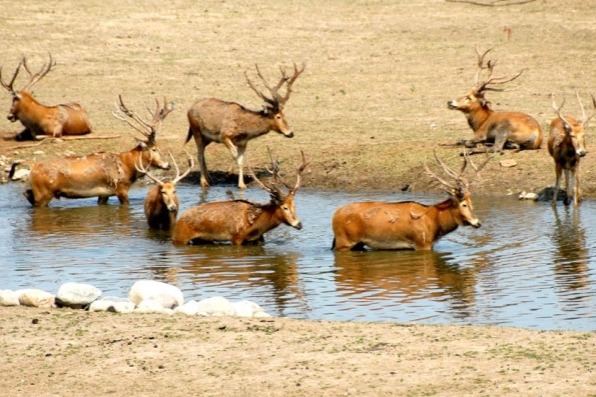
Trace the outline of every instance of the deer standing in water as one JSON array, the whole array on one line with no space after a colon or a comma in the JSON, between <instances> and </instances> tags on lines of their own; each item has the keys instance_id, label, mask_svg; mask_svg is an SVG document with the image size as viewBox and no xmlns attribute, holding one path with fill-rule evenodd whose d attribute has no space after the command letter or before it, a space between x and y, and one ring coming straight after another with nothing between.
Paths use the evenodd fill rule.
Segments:
<instances>
[{"instance_id":1,"label":"deer standing in water","mask_svg":"<svg viewBox=\"0 0 596 397\"><path fill-rule=\"evenodd\" d=\"M238 167L238 187L242 189L246 188L243 175L243 160L247 144L250 140L266 134L271 130L290 138L295 134L289 126L284 113L284 108L290 96L294 82L303 73L305 66L300 69L294 63L294 71L292 76L288 76L284 68L280 68L281 77L278 83L272 87L262 75L257 65L256 68L257 74L272 97L268 97L256 88L245 72L248 84L253 91L266 103L262 111L251 110L237 103L224 101L214 98L202 99L195 102L188 111L189 131L185 142L186 144L193 136L197 147L199 165L201 174L200 182L203 187L209 186L209 177L205 157L205 149L211 142L222 143L229 149ZM279 90L285 85L285 95L280 95Z\"/></svg>"},{"instance_id":2,"label":"deer standing in water","mask_svg":"<svg viewBox=\"0 0 596 397\"><path fill-rule=\"evenodd\" d=\"M555 163L555 168L556 178L552 204L556 205L557 198L560 185L562 172L565 176L566 196L563 203L568 206L572 198L574 206L578 205L581 199L580 180L580 160L587 154L586 145L586 128L589 121L596 113L587 117L578 92L576 90L576 94L582 113L581 121L569 115L563 116L560 111L564 105L564 100L558 108L551 93L552 102L552 106L557 116L550 122L550 132L548 140L548 150ZM593 106L596 110L596 98L592 95Z\"/></svg>"},{"instance_id":3,"label":"deer standing in water","mask_svg":"<svg viewBox=\"0 0 596 397\"><path fill-rule=\"evenodd\" d=\"M20 121L25 129L16 136L17 141L35 139L38 134L56 138L65 135L82 135L91 133L91 127L86 110L79 103L72 103L49 106L42 105L30 94L30 88L48 74L56 63L50 55L49 62L44 64L37 73L32 73L29 68L25 56L19 63L10 81L6 83L2 77L0 68L0 83L12 96L12 105L7 118L12 122ZM29 80L23 88L18 90L13 87L16 78L22 67L29 75Z\"/></svg>"},{"instance_id":4,"label":"deer standing in water","mask_svg":"<svg viewBox=\"0 0 596 397\"><path fill-rule=\"evenodd\" d=\"M240 245L248 243L264 243L263 234L284 223L298 230L302 229L302 224L296 212L294 199L301 182L301 176L308 164L302 153L302 164L297 168L295 185L291 187L282 181L279 175L279 163L272 160L272 182L268 184L263 183L252 173L254 179L270 196L270 202L263 204L255 203L245 200L238 200L214 202L199 205L185 211L177 221L173 235L173 242L177 244L197 244L230 241L234 245ZM288 194L284 193L281 188L282 183L288 190Z\"/></svg>"},{"instance_id":5,"label":"deer standing in water","mask_svg":"<svg viewBox=\"0 0 596 397\"><path fill-rule=\"evenodd\" d=\"M465 114L469 125L474 133L474 138L460 142L467 148L474 148L479 144L487 144L492 145L491 151L500 152L506 148L512 148L517 150L530 149L540 149L543 138L543 132L538 122L528 114L510 111L506 112L491 110L490 103L485 97L486 91L504 91L504 89L495 87L515 80L522 74L523 70L513 77L493 77L492 74L496 61L489 60L485 65L484 58L492 49L487 50L482 55L476 47L478 58L478 69L475 81L475 87L463 96L452 100L447 103L449 109L458 110ZM486 149L470 150L470 153L485 153ZM483 71L487 72L487 77L481 81L480 77Z\"/></svg>"},{"instance_id":6,"label":"deer standing in water","mask_svg":"<svg viewBox=\"0 0 596 397\"><path fill-rule=\"evenodd\" d=\"M435 154L435 158L448 176L452 178L454 182L448 182L438 176L430 170L425 162L426 173L440 183L442 187L449 195L448 199L433 205L427 205L411 201L395 202L360 202L348 204L338 209L333 215L332 224L334 235L332 248L336 250L363 250L367 247L378 250L397 250L401 249L418 250L432 250L434 243L443 236L456 230L459 226L468 225L478 229L482 224L474 214L468 181L462 176L470 159L465 155L461 170L457 173L445 165ZM475 167L477 174L490 159L490 157L479 167Z\"/></svg>"},{"instance_id":7,"label":"deer standing in water","mask_svg":"<svg viewBox=\"0 0 596 397\"><path fill-rule=\"evenodd\" d=\"M151 114L152 120L146 121L135 113L127 109L119 95L118 113L114 113L115 117L125 122L145 136L146 140L138 140L138 144L130 150L118 153L101 152L83 156L72 156L57 158L35 163L32 167L30 175L31 188L25 192L25 197L34 207L46 207L53 198L81 198L98 197L98 204L106 204L110 196L117 196L121 204L129 204L128 192L132 184L136 181L138 174L134 164L140 163L164 169L169 169L169 163L163 160L156 143L156 135L161 126L163 119L174 109L165 102L162 107L156 99L156 110Z\"/></svg>"},{"instance_id":8,"label":"deer standing in water","mask_svg":"<svg viewBox=\"0 0 596 397\"><path fill-rule=\"evenodd\" d=\"M155 229L169 230L174 227L176 221L179 208L179 199L176 192L176 184L190 173L194 163L190 155L188 162L189 167L182 175L172 154L170 152L170 157L176 171L176 176L170 181L164 181L154 175L146 168L141 164L135 164L137 171L145 175L155 183L148 191L144 203L144 211L149 227Z\"/></svg>"}]
</instances>

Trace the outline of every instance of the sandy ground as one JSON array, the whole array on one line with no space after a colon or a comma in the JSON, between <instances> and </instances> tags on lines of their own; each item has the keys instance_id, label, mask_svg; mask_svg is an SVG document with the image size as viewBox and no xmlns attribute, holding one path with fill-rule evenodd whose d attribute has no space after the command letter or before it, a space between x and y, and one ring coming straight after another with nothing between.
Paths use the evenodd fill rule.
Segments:
<instances>
[{"instance_id":1,"label":"sandy ground","mask_svg":"<svg viewBox=\"0 0 596 397\"><path fill-rule=\"evenodd\" d=\"M306 71L296 82L285 112L297 135L289 140L272 132L248 145L247 158L254 167L265 167L269 145L285 165L297 163L302 149L311 161L304 185L316 188L355 190L430 190L422 162L435 151L453 167L460 165L459 149L443 145L472 136L463 115L446 107L446 103L472 87L476 60L474 47L493 48L497 75L511 75L527 69L506 91L488 93L495 110L519 110L533 115L545 130L553 116L549 94L567 98L565 111L579 115L573 89L577 88L586 105L590 92L595 92L596 10L589 1L535 1L519 6L486 7L435 0L394 1L272 2L207 0L158 2L75 1L7 1L0 8L0 24L2 77L8 79L23 54L33 68L41 66L49 51L59 64L33 89L37 99L48 105L77 100L88 109L96 137L118 136L119 138L29 143L0 140L0 155L30 161L59 155L121 150L134 146L135 132L112 116L114 102L121 93L129 106L139 112L164 95L178 107L167 119L158 138L159 145L181 157L187 129L186 110L195 99L211 96L239 102L256 110L262 105L243 77L256 63L271 81L277 80L279 66L306 62ZM312 322L281 319L268 321L104 314L1 308L0 313L0 343L4 361L0 387L11 395L271 395L275 396L322 395L490 395L581 396L596 395L595 333L545 332L503 328ZM493 159L472 186L473 193L516 194L522 191L538 191L554 183L554 168L544 144L542 150L502 154L499 159L515 160L516 167L506 168ZM206 151L209 168L221 176L231 163L228 150L215 144ZM591 177L596 157L590 154L582 160L582 183L585 197L596 198L596 181ZM9 138L21 128L1 117L0 134ZM8 112L11 97L6 93L0 96L0 110ZM594 148L589 127L588 150ZM187 180L196 181L199 173L193 172Z\"/></svg>"},{"instance_id":2,"label":"sandy ground","mask_svg":"<svg viewBox=\"0 0 596 397\"><path fill-rule=\"evenodd\" d=\"M4 364L0 377L0 388L12 396L188 395L223 396L423 396L433 395L454 396L470 395L535 396L587 396L596 394L595 333L561 332L541 332L510 328L462 326L432 326L405 324L346 323L284 319L264 319L210 318L158 315L122 315L64 310L48 310L20 308L2 308L0 315L1 346Z\"/></svg>"}]
</instances>

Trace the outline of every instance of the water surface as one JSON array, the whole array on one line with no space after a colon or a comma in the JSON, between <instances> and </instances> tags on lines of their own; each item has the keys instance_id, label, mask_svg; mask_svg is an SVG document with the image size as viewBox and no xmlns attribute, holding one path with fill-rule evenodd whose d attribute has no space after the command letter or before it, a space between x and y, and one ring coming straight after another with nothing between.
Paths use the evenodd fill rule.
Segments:
<instances>
[{"instance_id":1,"label":"water surface","mask_svg":"<svg viewBox=\"0 0 596 397\"><path fill-rule=\"evenodd\" d=\"M443 200L442 196L398 192L391 194L325 192L302 189L297 193L297 208L304 226L300 232L284 225L267 234L265 246L234 247L229 245L174 247L165 233L148 231L143 212L143 202L147 187L137 186L130 191L130 206L119 206L113 197L108 206L97 206L95 199L51 201L49 208L32 209L22 195L23 186L16 183L0 186L0 206L3 215L0 219L0 289L39 288L53 292L66 281L90 283L101 289L105 295L126 296L131 285L138 279L154 279L174 284L181 288L187 300L221 296L234 300L248 299L259 304L271 315L310 319L456 324L503 325L539 329L596 330L596 277L594 251L596 234L596 202L586 200L577 211L560 205L556 211L547 203L520 202L514 197L475 197L476 215L484 222L481 229L460 228L439 241L434 252L393 251L333 253L330 249L332 240L331 217L336 208L349 202L367 200L414 200L429 204ZM214 201L229 198L229 187L213 187L204 195L196 185L179 184L178 188L183 210L203 200ZM265 192L254 188L243 193L245 198L263 202L269 199Z\"/></svg>"}]
</instances>

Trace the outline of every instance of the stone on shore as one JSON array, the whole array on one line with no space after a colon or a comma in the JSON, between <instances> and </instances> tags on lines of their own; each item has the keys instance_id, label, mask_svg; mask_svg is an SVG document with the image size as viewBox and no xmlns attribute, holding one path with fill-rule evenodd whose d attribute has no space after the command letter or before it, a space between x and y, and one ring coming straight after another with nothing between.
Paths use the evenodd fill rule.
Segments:
<instances>
[{"instance_id":1,"label":"stone on shore","mask_svg":"<svg viewBox=\"0 0 596 397\"><path fill-rule=\"evenodd\" d=\"M92 285L70 282L61 285L58 290L56 296L56 305L59 307L67 307L77 309L86 307L101 296L102 292L97 288Z\"/></svg>"},{"instance_id":2,"label":"stone on shore","mask_svg":"<svg viewBox=\"0 0 596 397\"><path fill-rule=\"evenodd\" d=\"M149 300L160 303L163 308L171 309L184 304L184 300L183 295L180 289L172 285L161 282L150 280L141 280L134 283L129 293L129 298L131 302L138 306L142 301Z\"/></svg>"}]
</instances>

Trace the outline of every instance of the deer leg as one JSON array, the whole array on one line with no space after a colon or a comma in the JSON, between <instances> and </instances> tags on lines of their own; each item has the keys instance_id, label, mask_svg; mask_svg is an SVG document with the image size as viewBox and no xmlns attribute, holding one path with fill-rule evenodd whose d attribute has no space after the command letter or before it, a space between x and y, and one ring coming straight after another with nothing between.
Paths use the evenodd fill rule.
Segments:
<instances>
[{"instance_id":1,"label":"deer leg","mask_svg":"<svg viewBox=\"0 0 596 397\"><path fill-rule=\"evenodd\" d=\"M556 164L555 167L556 178L553 195L552 202L552 206L556 205L557 198L560 187L560 184L562 169L560 165Z\"/></svg>"},{"instance_id":2,"label":"deer leg","mask_svg":"<svg viewBox=\"0 0 596 397\"><path fill-rule=\"evenodd\" d=\"M236 161L237 161L239 182L237 186L241 189L245 189L246 187L244 180L243 169L243 165L244 155L246 148L245 144L241 146L238 146L238 153Z\"/></svg>"},{"instance_id":3,"label":"deer leg","mask_svg":"<svg viewBox=\"0 0 596 397\"><path fill-rule=\"evenodd\" d=\"M580 173L579 164L573 173L574 175L575 186L574 184L575 189L574 194L574 205L577 206L582 199L581 194L580 185L579 181Z\"/></svg>"},{"instance_id":4,"label":"deer leg","mask_svg":"<svg viewBox=\"0 0 596 397\"><path fill-rule=\"evenodd\" d=\"M98 205L107 205L109 196L98 196Z\"/></svg>"},{"instance_id":5,"label":"deer leg","mask_svg":"<svg viewBox=\"0 0 596 397\"><path fill-rule=\"evenodd\" d=\"M572 178L570 178L570 171L568 170L564 170L565 182L566 192L566 196L564 200L564 204L565 206L569 205L571 196L572 196L573 192L573 185Z\"/></svg>"},{"instance_id":6,"label":"deer leg","mask_svg":"<svg viewBox=\"0 0 596 397\"><path fill-rule=\"evenodd\" d=\"M212 142L204 137L199 129L195 129L191 126L189 129L188 138L189 140L191 135L193 136L197 149L197 154L200 171L200 183L202 187L208 187L210 183L209 173L208 172L205 157L205 148Z\"/></svg>"}]
</instances>

